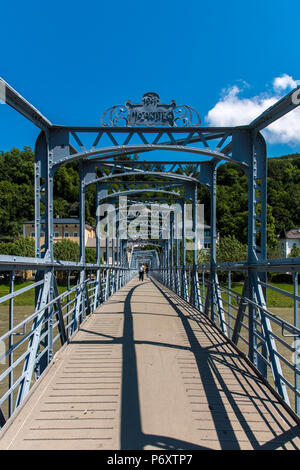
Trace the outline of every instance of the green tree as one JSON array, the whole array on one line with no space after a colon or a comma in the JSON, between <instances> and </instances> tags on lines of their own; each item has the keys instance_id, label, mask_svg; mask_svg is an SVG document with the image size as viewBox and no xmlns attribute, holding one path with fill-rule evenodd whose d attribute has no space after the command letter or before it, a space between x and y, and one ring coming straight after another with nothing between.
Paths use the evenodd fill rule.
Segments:
<instances>
[{"instance_id":1,"label":"green tree","mask_svg":"<svg viewBox=\"0 0 300 470\"><path fill-rule=\"evenodd\" d=\"M23 151L14 148L9 152L0 152L0 232L2 237L9 237L14 238L21 234L21 225L22 221L28 220L34 218L34 191L33 187L34 175L34 170L33 153L30 148L25 147Z\"/></svg>"},{"instance_id":2,"label":"green tree","mask_svg":"<svg viewBox=\"0 0 300 470\"><path fill-rule=\"evenodd\" d=\"M13 244L13 248L15 256L34 257L35 255L35 243L34 239L27 236L25 237L19 237Z\"/></svg>"},{"instance_id":3,"label":"green tree","mask_svg":"<svg viewBox=\"0 0 300 470\"><path fill-rule=\"evenodd\" d=\"M13 250L14 243L12 242L0 242L0 254L7 255L13 255L14 253L14 248Z\"/></svg>"},{"instance_id":4,"label":"green tree","mask_svg":"<svg viewBox=\"0 0 300 470\"><path fill-rule=\"evenodd\" d=\"M87 263L95 264L96 262L96 249L91 247L87 247L85 250L85 259Z\"/></svg>"},{"instance_id":5,"label":"green tree","mask_svg":"<svg viewBox=\"0 0 300 470\"><path fill-rule=\"evenodd\" d=\"M2 254L19 256L28 257L35 257L35 244L34 239L27 236L23 237L21 236L13 242L0 242L0 253Z\"/></svg>"},{"instance_id":6,"label":"green tree","mask_svg":"<svg viewBox=\"0 0 300 470\"><path fill-rule=\"evenodd\" d=\"M63 240L56 242L53 247L54 257L57 260L68 261L79 262L80 254L80 249L79 244L75 242L68 239L63 239Z\"/></svg>"},{"instance_id":7,"label":"green tree","mask_svg":"<svg viewBox=\"0 0 300 470\"><path fill-rule=\"evenodd\" d=\"M239 242L234 236L230 235L225 237L221 237L217 245L216 256L218 262L229 262L242 261L247 259L248 252L247 245Z\"/></svg>"},{"instance_id":8,"label":"green tree","mask_svg":"<svg viewBox=\"0 0 300 470\"><path fill-rule=\"evenodd\" d=\"M289 257L300 257L300 246L298 247L296 247L295 243L289 255Z\"/></svg>"}]
</instances>

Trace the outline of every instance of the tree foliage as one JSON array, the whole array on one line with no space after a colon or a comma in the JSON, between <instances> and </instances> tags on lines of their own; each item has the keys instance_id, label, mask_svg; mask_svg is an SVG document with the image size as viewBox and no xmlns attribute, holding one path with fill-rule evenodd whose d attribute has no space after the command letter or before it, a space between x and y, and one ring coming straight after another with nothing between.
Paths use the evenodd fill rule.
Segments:
<instances>
[{"instance_id":1,"label":"tree foliage","mask_svg":"<svg viewBox=\"0 0 300 470\"><path fill-rule=\"evenodd\" d=\"M28 146L21 150L13 148L8 152L0 152L0 240L12 241L18 238L22 232L22 222L34 219L34 159L33 152ZM268 251L271 256L275 256L277 249L277 236L284 230L288 230L294 227L300 227L300 154L268 159L268 216L267 223ZM231 163L219 165L217 173L217 226L220 236L220 240L224 239L228 242L228 237L232 237L243 245L247 244L248 234L248 183L247 176L242 169ZM54 176L54 216L65 217L79 217L79 174L77 162L72 162L58 168ZM86 192L86 222L95 226L95 198L96 190L95 185L90 185ZM209 225L210 201L209 189L204 185L199 185L198 192L198 201L204 205L205 220ZM87 252L87 258L94 259L95 253ZM157 171L164 171L163 165L157 165ZM189 173L188 166L185 171Z\"/></svg>"},{"instance_id":2,"label":"tree foliage","mask_svg":"<svg viewBox=\"0 0 300 470\"><path fill-rule=\"evenodd\" d=\"M20 256L29 257L35 257L35 244L34 239L28 237L21 237L17 238L14 242L0 242L0 254Z\"/></svg>"},{"instance_id":3,"label":"tree foliage","mask_svg":"<svg viewBox=\"0 0 300 470\"><path fill-rule=\"evenodd\" d=\"M79 244L66 238L56 242L53 246L53 250L54 258L57 260L68 261L78 262L80 257L80 249Z\"/></svg>"},{"instance_id":4,"label":"tree foliage","mask_svg":"<svg viewBox=\"0 0 300 470\"><path fill-rule=\"evenodd\" d=\"M34 173L33 154L30 148L25 147L23 151L14 148L9 152L0 152L0 235L2 239L5 236L12 239L18 236L21 232L21 222L34 218L34 190L33 186L34 178Z\"/></svg>"},{"instance_id":5,"label":"tree foliage","mask_svg":"<svg viewBox=\"0 0 300 470\"><path fill-rule=\"evenodd\" d=\"M289 257L300 257L300 246L297 247L294 245L290 252Z\"/></svg>"},{"instance_id":6,"label":"tree foliage","mask_svg":"<svg viewBox=\"0 0 300 470\"><path fill-rule=\"evenodd\" d=\"M242 261L247 259L248 252L247 245L242 243L238 240L232 235L227 235L229 236L222 237L217 244L217 248L216 252L217 262L229 262Z\"/></svg>"}]
</instances>

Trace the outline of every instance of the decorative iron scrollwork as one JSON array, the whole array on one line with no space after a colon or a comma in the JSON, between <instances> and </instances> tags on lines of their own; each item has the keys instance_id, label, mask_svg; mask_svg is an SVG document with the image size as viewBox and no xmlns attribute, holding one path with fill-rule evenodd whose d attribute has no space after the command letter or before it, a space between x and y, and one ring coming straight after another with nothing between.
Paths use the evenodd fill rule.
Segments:
<instances>
[{"instance_id":1,"label":"decorative iron scrollwork","mask_svg":"<svg viewBox=\"0 0 300 470\"><path fill-rule=\"evenodd\" d=\"M164 104L160 103L160 96L154 92L148 92L143 95L141 104L132 104L129 100L123 105L116 105L106 110L102 116L101 122L102 126L111 126L116 127L129 126L144 126L153 127L157 126L176 127L199 126L201 121L198 112L189 106L185 105L177 105L173 99L170 104Z\"/></svg>"},{"instance_id":2,"label":"decorative iron scrollwork","mask_svg":"<svg viewBox=\"0 0 300 470\"><path fill-rule=\"evenodd\" d=\"M101 122L103 126L122 126L122 122L122 121L126 122L123 125L127 126L128 124L128 118L127 120L128 110L122 105L115 105L104 112Z\"/></svg>"}]
</instances>

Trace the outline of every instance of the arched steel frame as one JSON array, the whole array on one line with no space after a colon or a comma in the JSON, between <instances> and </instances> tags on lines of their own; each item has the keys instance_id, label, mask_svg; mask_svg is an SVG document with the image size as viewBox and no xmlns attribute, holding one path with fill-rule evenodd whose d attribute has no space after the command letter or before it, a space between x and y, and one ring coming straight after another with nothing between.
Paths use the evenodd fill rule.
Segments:
<instances>
[{"instance_id":1,"label":"arched steel frame","mask_svg":"<svg viewBox=\"0 0 300 470\"><path fill-rule=\"evenodd\" d=\"M295 376L295 386L291 385L284 376L281 365L283 358L277 350L274 332L270 326L273 320L297 339L300 334L299 328L271 315L267 308L266 298L267 282L266 274L268 270L288 271L293 273L295 307L299 299L296 290L300 260L267 260L267 159L266 144L261 132L265 127L299 106L299 88L294 90L248 125L233 127L125 127L102 126L98 127L62 126L54 125L4 81L6 91L6 103L27 118L41 130L35 146L35 258L12 257L0 255L0 268L11 272L12 290L15 269L32 269L36 270L36 303L32 327L24 360L23 372L16 383L11 380L15 364L12 359L13 348L11 343L4 356L11 359L6 374L9 378L9 390L0 400L0 405L8 399L10 416L13 410L13 392L18 390L15 406L19 405L29 391L33 373L37 378L53 358L53 315L55 311L61 343L66 342L79 323L114 291L126 283L135 273L130 270L126 253L126 240L121 240L118 226L116 253L112 244L112 265L107 255L105 266L100 264L100 214L98 209L102 203L109 201L117 207L117 222L122 223L121 211L139 202L147 204L162 202L169 204L175 201L180 202L182 221L182 245L180 249L174 230L174 214L170 219L169 238L165 240L160 237L160 266L152 274L209 317L233 343L237 344L245 317L248 317L248 358L266 380L269 366L272 372L276 391L286 404L290 404L287 386L295 396L295 412L299 414L299 368L292 365ZM248 258L246 262L223 264L217 263L216 254L217 233L216 224L216 194L218 165L225 162L234 163L242 168L248 179ZM80 211L80 263L69 263L55 260L53 253L53 184L55 173L60 166L74 161L78 161L80 185L79 197ZM197 266L197 251L194 246L192 266L186 266L185 238L185 207L187 200L193 204L193 230L197 227L196 210L198 184L206 185L210 192L210 264ZM95 265L86 264L84 239L85 217L85 193L88 184L96 184L96 206L97 260ZM223 291L232 296L232 290L221 287L217 272L221 271L244 271L246 275L242 295L238 297L239 301L235 325L231 326L231 314L225 314ZM66 327L55 275L56 270L80 272L77 284L72 290L69 284L66 296L75 291L74 304ZM131 155L138 153L147 157L157 150L177 152L194 155L195 160L138 160ZM127 197L126 207L118 207L115 200L120 196ZM84 144L85 134L94 135L92 146ZM198 273L202 274L202 293L199 284ZM13 327L6 335L9 339L17 327ZM11 292L6 300L13 301L15 293ZM111 190L113 184L119 184L119 190ZM41 227L46 235L42 244ZM0 421L4 422L4 413L0 414ZM159 170L162 164L168 171ZM88 288L92 285L92 299ZM108 255L109 240L105 246ZM86 273L93 272L93 278ZM141 178L132 182L133 177ZM174 241L176 250L174 260ZM118 277L115 284L115 272Z\"/></svg>"}]
</instances>

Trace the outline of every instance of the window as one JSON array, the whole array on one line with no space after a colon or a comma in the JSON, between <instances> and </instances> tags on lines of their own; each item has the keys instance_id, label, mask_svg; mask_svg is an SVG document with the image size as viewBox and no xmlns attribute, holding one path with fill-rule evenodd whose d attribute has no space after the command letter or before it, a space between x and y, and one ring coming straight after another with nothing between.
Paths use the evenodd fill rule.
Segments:
<instances>
[{"instance_id":1,"label":"window","mask_svg":"<svg viewBox=\"0 0 300 470\"><path fill-rule=\"evenodd\" d=\"M64 236L65 238L69 237L69 232L64 232Z\"/></svg>"},{"instance_id":2,"label":"window","mask_svg":"<svg viewBox=\"0 0 300 470\"><path fill-rule=\"evenodd\" d=\"M33 237L31 238L35 237L35 232L31 232L30 235L30 237Z\"/></svg>"},{"instance_id":3,"label":"window","mask_svg":"<svg viewBox=\"0 0 300 470\"><path fill-rule=\"evenodd\" d=\"M73 232L73 237L78 237L78 232Z\"/></svg>"},{"instance_id":4,"label":"window","mask_svg":"<svg viewBox=\"0 0 300 470\"><path fill-rule=\"evenodd\" d=\"M54 236L55 238L59 237L59 233L58 232L54 232Z\"/></svg>"}]
</instances>

